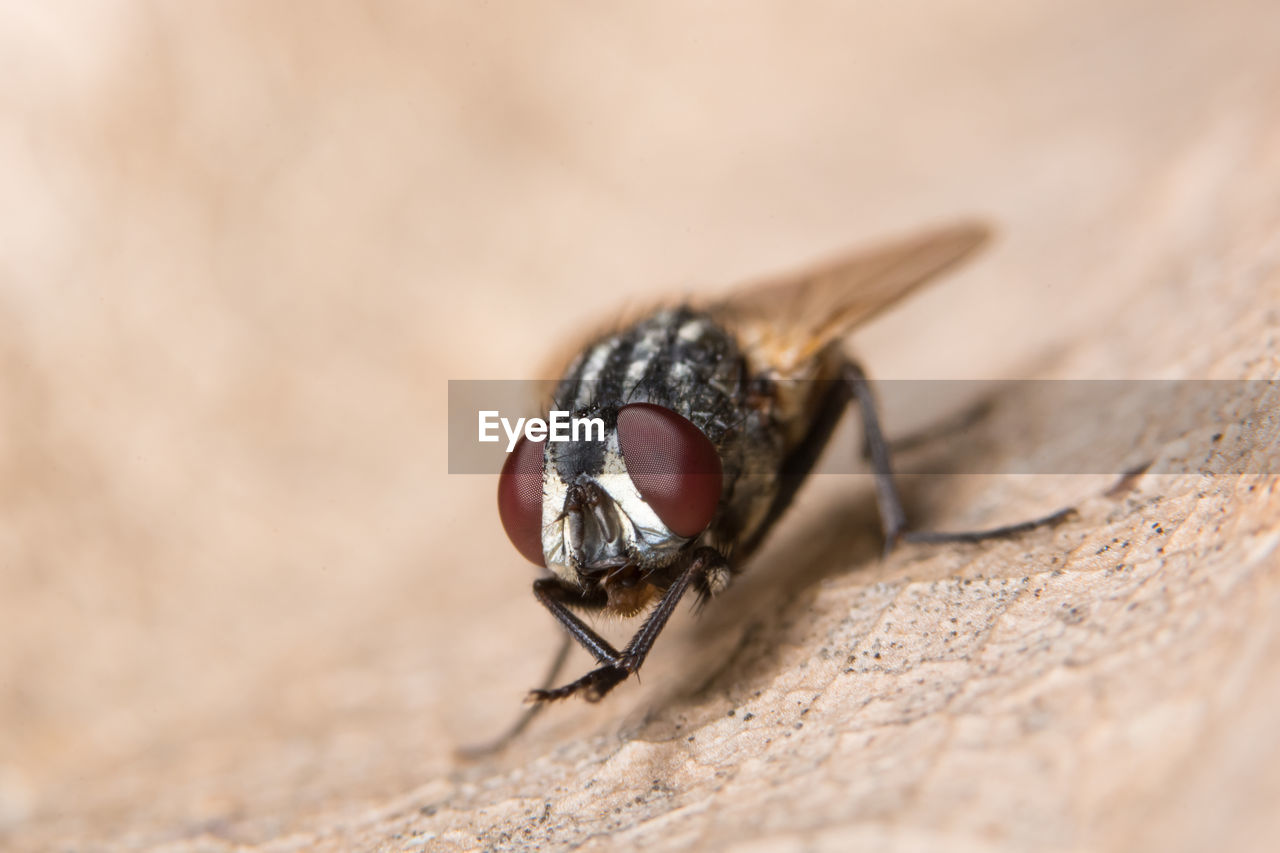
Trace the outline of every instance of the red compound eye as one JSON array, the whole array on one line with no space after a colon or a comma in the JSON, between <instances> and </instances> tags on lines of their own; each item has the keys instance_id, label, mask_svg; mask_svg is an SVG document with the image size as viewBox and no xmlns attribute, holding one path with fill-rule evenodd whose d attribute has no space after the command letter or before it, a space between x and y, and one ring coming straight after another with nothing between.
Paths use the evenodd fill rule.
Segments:
<instances>
[{"instance_id":1,"label":"red compound eye","mask_svg":"<svg viewBox=\"0 0 1280 853\"><path fill-rule=\"evenodd\" d=\"M623 407L618 414L618 434L620 447L630 476L640 494L667 527L681 537L692 537L704 530L713 517L720 498L722 483L722 468L718 452L710 440L690 421L668 409L647 403L638 403Z\"/></svg>"},{"instance_id":2,"label":"red compound eye","mask_svg":"<svg viewBox=\"0 0 1280 853\"><path fill-rule=\"evenodd\" d=\"M545 566L541 538L543 463L544 442L536 442L521 438L513 451L509 453L500 475L498 490L498 509L503 526L511 542L524 557L539 566Z\"/></svg>"}]
</instances>

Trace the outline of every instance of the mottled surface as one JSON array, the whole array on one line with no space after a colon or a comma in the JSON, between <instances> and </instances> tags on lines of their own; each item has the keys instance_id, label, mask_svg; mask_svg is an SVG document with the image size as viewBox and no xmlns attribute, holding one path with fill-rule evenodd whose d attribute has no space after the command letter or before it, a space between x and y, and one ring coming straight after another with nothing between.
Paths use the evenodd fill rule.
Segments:
<instances>
[{"instance_id":1,"label":"mottled surface","mask_svg":"<svg viewBox=\"0 0 1280 853\"><path fill-rule=\"evenodd\" d=\"M905 549L879 560L874 504L865 478L818 477L735 588L697 620L679 612L643 672L600 705L565 704L544 715L516 747L488 763L457 764L452 747L497 732L538 677L557 639L495 517L493 477L446 474L446 379L525 377L616 311L666 293L701 292L938 220L977 214L1000 230L990 251L857 336L863 360L878 377L1275 378L1280 370L1280 6L1270 0L1224 2L940 3L886 4L558 4L311 4L306 12L254 3L18 5L0 14L0 105L0 554L0 847L7 849L445 849L642 845L677 848L926 850L1269 849L1280 799L1280 499L1273 423L1244 424L1227 408L1142 449L1194 472L1221 446L1250 460L1252 476L1145 475L1114 491L1115 477L934 477L909 484L913 517L939 528L1000 522L1078 502L1079 516L1054 529L984 546ZM986 455L994 472L1034 449L1045 412L1008 399L962 436L918 453ZM952 412L951 402L887 417L897 433Z\"/></svg>"}]
</instances>

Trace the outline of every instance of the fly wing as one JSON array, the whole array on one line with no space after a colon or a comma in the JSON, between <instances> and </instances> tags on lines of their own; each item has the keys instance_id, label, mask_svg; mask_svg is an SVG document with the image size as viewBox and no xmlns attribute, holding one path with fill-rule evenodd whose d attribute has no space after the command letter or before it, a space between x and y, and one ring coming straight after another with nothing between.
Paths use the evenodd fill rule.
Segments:
<instances>
[{"instance_id":1,"label":"fly wing","mask_svg":"<svg viewBox=\"0 0 1280 853\"><path fill-rule=\"evenodd\" d=\"M755 368L770 368L780 376L791 376L804 369L823 349L970 254L987 240L990 232L984 225L968 222L939 228L837 258L799 273L773 278L746 287L708 308L717 320L734 331L748 356L760 362Z\"/></svg>"}]
</instances>

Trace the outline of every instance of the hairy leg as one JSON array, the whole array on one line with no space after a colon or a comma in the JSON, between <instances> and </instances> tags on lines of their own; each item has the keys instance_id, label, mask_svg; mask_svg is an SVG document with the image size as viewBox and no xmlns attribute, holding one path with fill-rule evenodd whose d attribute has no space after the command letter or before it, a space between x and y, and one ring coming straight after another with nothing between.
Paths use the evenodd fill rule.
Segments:
<instances>
[{"instance_id":1,"label":"hairy leg","mask_svg":"<svg viewBox=\"0 0 1280 853\"><path fill-rule=\"evenodd\" d=\"M598 701L617 685L639 669L675 608L695 578L712 569L724 566L727 559L713 548L703 547L691 553L686 566L667 589L657 605L622 652L617 652L582 623L559 602L545 603L567 628L574 622L581 632L571 627L570 633L603 664L579 679L558 688L531 691L529 699L536 702L546 702L580 694L589 701Z\"/></svg>"},{"instance_id":2,"label":"hairy leg","mask_svg":"<svg viewBox=\"0 0 1280 853\"><path fill-rule=\"evenodd\" d=\"M461 746L456 751L458 757L469 760L475 760L501 751L524 731L545 706L542 702L526 707L507 731L490 741L477 744ZM572 643L572 636L565 632L562 637L556 653L541 684L541 690L550 689L557 681L567 659Z\"/></svg>"},{"instance_id":3,"label":"hairy leg","mask_svg":"<svg viewBox=\"0 0 1280 853\"><path fill-rule=\"evenodd\" d=\"M871 461L875 483L875 489L887 554L900 542L927 544L961 542L975 542L1009 536L1061 521L1074 513L1072 508L1063 509L1042 517L1018 523L976 531L906 531L906 517L893 473L890 448L880 425L874 396L869 381L860 366L850 360L845 367L845 379L849 386L864 427L865 452Z\"/></svg>"}]
</instances>

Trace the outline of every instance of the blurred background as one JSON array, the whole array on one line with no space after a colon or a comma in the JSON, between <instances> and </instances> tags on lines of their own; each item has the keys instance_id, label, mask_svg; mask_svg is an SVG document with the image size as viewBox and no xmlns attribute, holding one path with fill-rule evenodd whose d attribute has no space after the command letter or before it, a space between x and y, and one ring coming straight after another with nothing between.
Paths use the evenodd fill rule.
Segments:
<instances>
[{"instance_id":1,"label":"blurred background","mask_svg":"<svg viewBox=\"0 0 1280 853\"><path fill-rule=\"evenodd\" d=\"M56 838L152 843L206 833L255 842L286 835L321 814L382 802L457 771L449 750L502 727L556 644L552 624L527 593L532 574L501 534L490 477L446 475L446 380L524 378L621 308L664 295L709 291L956 216L984 218L999 239L976 262L857 336L873 373L885 378L1224 378L1267 373L1239 351L1241 316L1258 343L1275 324L1206 286L1232 241L1272 247L1280 165L1280 5L1269 0L1077 2L432 3L116 2L6 3L0 15L0 597L0 840L33 844ZM549 743L604 728L643 705L638 689L609 707L565 706Z\"/></svg>"}]
</instances>

